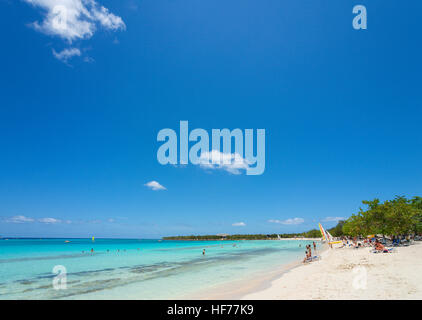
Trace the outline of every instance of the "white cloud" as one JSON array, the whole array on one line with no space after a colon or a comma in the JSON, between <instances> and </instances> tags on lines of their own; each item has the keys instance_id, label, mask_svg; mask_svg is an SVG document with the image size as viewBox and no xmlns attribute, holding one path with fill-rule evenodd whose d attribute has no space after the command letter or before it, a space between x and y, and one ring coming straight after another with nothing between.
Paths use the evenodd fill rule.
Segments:
<instances>
[{"instance_id":1,"label":"white cloud","mask_svg":"<svg viewBox=\"0 0 422 320\"><path fill-rule=\"evenodd\" d=\"M112 13L106 8L98 3L94 0L22 0L25 2L43 11L43 19L40 21L34 21L31 25L35 30L48 35L58 37L70 44L77 40L86 40L91 38L99 28L111 31L125 30L126 26L122 18ZM75 48L69 48L57 53L53 48L53 54L56 58L65 63L71 58L77 56L81 56L80 50ZM86 62L93 62L92 57L84 60Z\"/></svg>"},{"instance_id":2,"label":"white cloud","mask_svg":"<svg viewBox=\"0 0 422 320\"><path fill-rule=\"evenodd\" d=\"M115 15L106 8L100 5L94 0L23 0L33 6L43 9L44 13L44 17L41 22L37 21L31 25L38 31L53 36L57 36L69 42L70 43L75 40L89 39L93 36L99 26L109 30L125 30L126 26L121 17Z\"/></svg>"},{"instance_id":3,"label":"white cloud","mask_svg":"<svg viewBox=\"0 0 422 320\"><path fill-rule=\"evenodd\" d=\"M327 217L322 221L327 222L337 222L341 220L346 220L346 218L342 217Z\"/></svg>"},{"instance_id":4,"label":"white cloud","mask_svg":"<svg viewBox=\"0 0 422 320\"><path fill-rule=\"evenodd\" d=\"M6 222L15 223L19 223L34 222L34 219L20 215L16 216L14 216L5 220Z\"/></svg>"},{"instance_id":5,"label":"white cloud","mask_svg":"<svg viewBox=\"0 0 422 320\"><path fill-rule=\"evenodd\" d=\"M237 223L233 223L232 226L239 226L242 227L247 225L243 222L235 222Z\"/></svg>"},{"instance_id":6,"label":"white cloud","mask_svg":"<svg viewBox=\"0 0 422 320\"><path fill-rule=\"evenodd\" d=\"M61 221L61 220L53 218L42 218L37 220L39 221L39 222L47 224L51 224L60 223Z\"/></svg>"},{"instance_id":7,"label":"white cloud","mask_svg":"<svg viewBox=\"0 0 422 320\"><path fill-rule=\"evenodd\" d=\"M304 222L304 219L300 218L289 218L291 219L283 220L273 220L275 219L268 220L268 222L273 223L288 225L295 225L300 224Z\"/></svg>"},{"instance_id":8,"label":"white cloud","mask_svg":"<svg viewBox=\"0 0 422 320\"><path fill-rule=\"evenodd\" d=\"M250 166L247 160L237 153L223 153L217 150L213 150L210 152L205 152L201 153L199 160L199 164L202 168L211 169L220 169L237 175L242 173L242 170L246 170Z\"/></svg>"},{"instance_id":9,"label":"white cloud","mask_svg":"<svg viewBox=\"0 0 422 320\"><path fill-rule=\"evenodd\" d=\"M151 181L147 183L144 185L151 189L155 191L162 190L166 190L166 188L156 181Z\"/></svg>"},{"instance_id":10,"label":"white cloud","mask_svg":"<svg viewBox=\"0 0 422 320\"><path fill-rule=\"evenodd\" d=\"M68 62L68 60L75 56L81 56L81 52L79 49L75 48L68 48L70 49L65 49L59 52L57 52L53 49L52 51L54 56L55 57L59 60L66 63Z\"/></svg>"}]
</instances>

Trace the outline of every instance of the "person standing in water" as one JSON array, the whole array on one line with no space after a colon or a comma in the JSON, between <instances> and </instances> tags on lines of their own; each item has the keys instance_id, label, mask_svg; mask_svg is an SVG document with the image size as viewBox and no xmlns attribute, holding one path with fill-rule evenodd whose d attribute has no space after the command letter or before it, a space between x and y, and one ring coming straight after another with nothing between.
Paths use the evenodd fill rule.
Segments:
<instances>
[{"instance_id":1,"label":"person standing in water","mask_svg":"<svg viewBox=\"0 0 422 320\"><path fill-rule=\"evenodd\" d=\"M313 242L314 252L316 252L316 245L315 241Z\"/></svg>"},{"instance_id":2,"label":"person standing in water","mask_svg":"<svg viewBox=\"0 0 422 320\"><path fill-rule=\"evenodd\" d=\"M202 254L205 255L205 250L204 248Z\"/></svg>"}]
</instances>

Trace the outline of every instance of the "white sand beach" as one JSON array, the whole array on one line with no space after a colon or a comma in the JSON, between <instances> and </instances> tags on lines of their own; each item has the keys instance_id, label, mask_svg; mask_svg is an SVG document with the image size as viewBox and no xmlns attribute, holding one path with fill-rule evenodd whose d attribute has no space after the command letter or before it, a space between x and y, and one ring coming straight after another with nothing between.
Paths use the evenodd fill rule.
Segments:
<instances>
[{"instance_id":1,"label":"white sand beach","mask_svg":"<svg viewBox=\"0 0 422 320\"><path fill-rule=\"evenodd\" d=\"M422 250L422 243L416 243L408 247L402 247L396 248L396 253L371 253L368 248L356 249L352 248L330 249L323 252L321 260L297 267L292 269L270 283L266 288L247 293L241 296L242 299L274 300L279 299L422 299Z\"/></svg>"}]
</instances>

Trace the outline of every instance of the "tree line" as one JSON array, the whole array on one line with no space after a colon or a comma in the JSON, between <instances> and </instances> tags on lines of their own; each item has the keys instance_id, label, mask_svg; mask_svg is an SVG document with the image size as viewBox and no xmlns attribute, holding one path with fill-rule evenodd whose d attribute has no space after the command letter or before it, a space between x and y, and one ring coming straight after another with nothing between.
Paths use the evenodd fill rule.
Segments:
<instances>
[{"instance_id":1,"label":"tree line","mask_svg":"<svg viewBox=\"0 0 422 320\"><path fill-rule=\"evenodd\" d=\"M279 235L280 238L294 238L298 237L313 238L317 238L321 237L320 231L315 229L316 230L312 230L305 232L301 233L275 234L237 234L224 236L212 235L197 235L181 236L177 236L163 237L164 240L219 240L223 238L227 240L277 240Z\"/></svg>"},{"instance_id":2,"label":"tree line","mask_svg":"<svg viewBox=\"0 0 422 320\"><path fill-rule=\"evenodd\" d=\"M392 200L387 200L382 202L378 199L361 202L367 207L360 208L358 213L354 214L342 224L342 232L344 235L355 236L364 236L376 234L387 235L395 235L418 234L422 233L422 197L417 196L410 199L403 196L397 196Z\"/></svg>"},{"instance_id":3,"label":"tree line","mask_svg":"<svg viewBox=\"0 0 422 320\"><path fill-rule=\"evenodd\" d=\"M387 200L382 202L378 199L361 201L366 208L359 208L358 212L345 220L338 221L336 226L327 231L334 237L348 236L365 236L377 234L386 235L422 234L422 197L416 196L410 199L403 196L397 196L392 200ZM320 238L321 234L319 229L314 229L301 233L267 234L238 234L225 236L224 239L231 240L275 240L279 238L295 238L299 237L310 238ZM219 240L223 238L221 235L191 235L189 236L180 236L164 237L165 240Z\"/></svg>"}]
</instances>

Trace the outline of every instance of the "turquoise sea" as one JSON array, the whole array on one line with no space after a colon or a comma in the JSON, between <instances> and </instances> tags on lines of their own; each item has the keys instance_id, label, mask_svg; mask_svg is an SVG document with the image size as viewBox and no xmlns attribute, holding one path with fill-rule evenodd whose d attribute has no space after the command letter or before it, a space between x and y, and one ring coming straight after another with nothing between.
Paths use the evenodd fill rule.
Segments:
<instances>
[{"instance_id":1,"label":"turquoise sea","mask_svg":"<svg viewBox=\"0 0 422 320\"><path fill-rule=\"evenodd\" d=\"M177 299L195 292L218 286L231 281L246 279L256 272L260 272L301 259L304 255L305 245L312 242L291 240L275 241L179 241L120 239L41 239L1 239L0 244L0 299ZM66 289L55 290L52 285L57 274L53 273L54 266L64 266L66 273ZM205 248L205 255L201 254Z\"/></svg>"}]
</instances>

